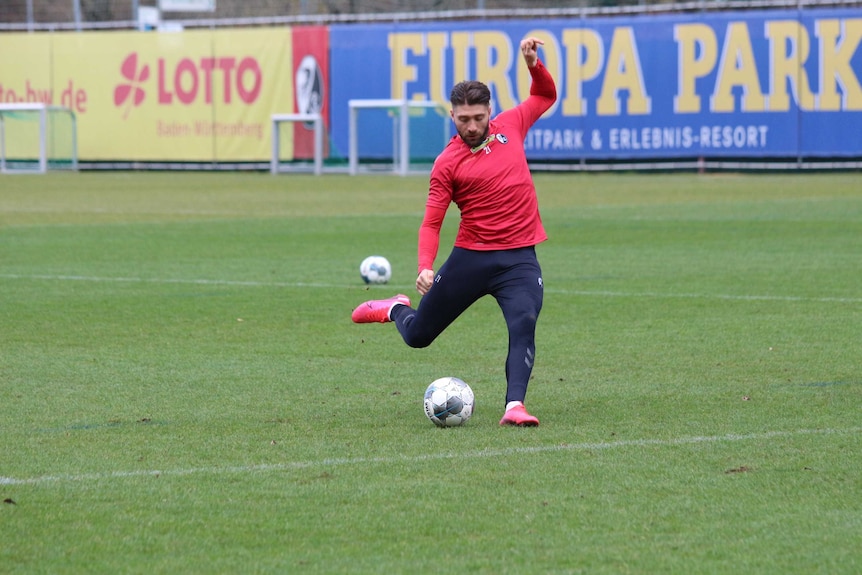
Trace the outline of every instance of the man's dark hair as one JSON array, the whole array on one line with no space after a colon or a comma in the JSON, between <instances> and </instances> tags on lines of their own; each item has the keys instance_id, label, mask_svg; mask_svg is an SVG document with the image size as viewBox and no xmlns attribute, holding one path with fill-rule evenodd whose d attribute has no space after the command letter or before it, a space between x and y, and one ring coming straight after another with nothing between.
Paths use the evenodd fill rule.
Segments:
<instances>
[{"instance_id":1,"label":"man's dark hair","mask_svg":"<svg viewBox=\"0 0 862 575\"><path fill-rule=\"evenodd\" d=\"M450 102L453 107L461 105L471 105L482 104L489 105L491 96L489 88L484 83L477 81L462 81L453 87L450 94Z\"/></svg>"}]
</instances>

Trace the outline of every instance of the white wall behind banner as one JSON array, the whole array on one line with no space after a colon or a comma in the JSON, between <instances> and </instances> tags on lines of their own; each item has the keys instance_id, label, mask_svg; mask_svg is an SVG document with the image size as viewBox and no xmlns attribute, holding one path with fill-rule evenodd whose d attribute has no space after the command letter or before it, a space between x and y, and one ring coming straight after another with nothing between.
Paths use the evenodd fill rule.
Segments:
<instances>
[{"instance_id":1,"label":"white wall behind banner","mask_svg":"<svg viewBox=\"0 0 862 575\"><path fill-rule=\"evenodd\" d=\"M179 12L214 12L216 9L216 0L159 0L159 9L164 12L168 11Z\"/></svg>"}]
</instances>

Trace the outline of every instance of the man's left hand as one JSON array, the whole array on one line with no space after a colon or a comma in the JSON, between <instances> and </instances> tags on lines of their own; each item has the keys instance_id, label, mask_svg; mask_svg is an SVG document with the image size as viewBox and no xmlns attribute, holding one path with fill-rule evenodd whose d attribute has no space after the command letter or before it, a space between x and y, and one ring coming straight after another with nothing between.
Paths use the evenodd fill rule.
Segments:
<instances>
[{"instance_id":1,"label":"man's left hand","mask_svg":"<svg viewBox=\"0 0 862 575\"><path fill-rule=\"evenodd\" d=\"M527 65L531 68L535 66L538 59L538 55L537 51L539 46L544 44L543 40L533 37L524 38L520 43L520 50Z\"/></svg>"}]
</instances>

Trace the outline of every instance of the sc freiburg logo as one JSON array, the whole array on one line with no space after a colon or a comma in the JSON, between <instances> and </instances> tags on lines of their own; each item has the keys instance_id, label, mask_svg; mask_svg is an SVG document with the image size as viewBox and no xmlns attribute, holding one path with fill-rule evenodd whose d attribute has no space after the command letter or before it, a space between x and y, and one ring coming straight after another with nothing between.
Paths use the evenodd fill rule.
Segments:
<instances>
[{"instance_id":1,"label":"sc freiburg logo","mask_svg":"<svg viewBox=\"0 0 862 575\"><path fill-rule=\"evenodd\" d=\"M302 59L295 73L295 95L298 112L308 114L321 113L325 96L324 91L324 82L323 73L316 59L308 53ZM314 123L308 122L305 127L310 128Z\"/></svg>"}]
</instances>

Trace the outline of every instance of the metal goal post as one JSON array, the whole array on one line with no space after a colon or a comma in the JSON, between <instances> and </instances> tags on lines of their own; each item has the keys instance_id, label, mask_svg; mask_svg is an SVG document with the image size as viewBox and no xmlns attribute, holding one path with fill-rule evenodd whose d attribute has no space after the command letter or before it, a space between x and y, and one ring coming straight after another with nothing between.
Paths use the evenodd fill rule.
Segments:
<instances>
[{"instance_id":1,"label":"metal goal post","mask_svg":"<svg viewBox=\"0 0 862 575\"><path fill-rule=\"evenodd\" d=\"M50 169L78 169L77 131L77 121L74 111L66 107L50 105L42 103L0 103L0 173L45 173Z\"/></svg>"},{"instance_id":2,"label":"metal goal post","mask_svg":"<svg viewBox=\"0 0 862 575\"><path fill-rule=\"evenodd\" d=\"M384 109L392 112L394 124L393 137L393 170L400 175L407 175L410 164L410 109L434 109L445 111L444 107L438 102L427 100L388 99L352 99L348 101L349 113L349 175L356 175L359 170L359 149L358 110L363 109ZM448 137L448 133L444 129L443 136L444 142ZM448 129L448 120L443 127Z\"/></svg>"},{"instance_id":3,"label":"metal goal post","mask_svg":"<svg viewBox=\"0 0 862 575\"><path fill-rule=\"evenodd\" d=\"M293 170L284 168L281 163L280 156L280 150L281 146L279 124L290 122L312 122L314 133L314 148L313 171L315 175L321 175L323 171L323 119L320 113L292 113L290 114L275 114L271 115L272 131L272 149L270 167L270 173L275 174Z\"/></svg>"}]
</instances>

